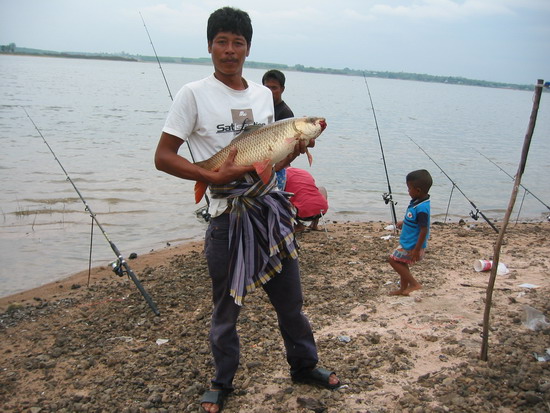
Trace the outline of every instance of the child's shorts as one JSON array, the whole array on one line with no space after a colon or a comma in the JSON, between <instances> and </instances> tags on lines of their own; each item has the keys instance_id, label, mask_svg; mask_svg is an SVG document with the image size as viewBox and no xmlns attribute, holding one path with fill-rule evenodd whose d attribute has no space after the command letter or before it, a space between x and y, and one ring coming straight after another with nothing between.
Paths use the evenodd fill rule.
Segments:
<instances>
[{"instance_id":1,"label":"child's shorts","mask_svg":"<svg viewBox=\"0 0 550 413\"><path fill-rule=\"evenodd\" d=\"M401 262L407 264L414 264L411 257L411 251L409 250L404 249L401 245L397 245L399 246L390 254L390 258L394 260L395 261ZM420 254L419 260L418 261L422 260L422 259L424 255L424 249L421 249Z\"/></svg>"}]
</instances>

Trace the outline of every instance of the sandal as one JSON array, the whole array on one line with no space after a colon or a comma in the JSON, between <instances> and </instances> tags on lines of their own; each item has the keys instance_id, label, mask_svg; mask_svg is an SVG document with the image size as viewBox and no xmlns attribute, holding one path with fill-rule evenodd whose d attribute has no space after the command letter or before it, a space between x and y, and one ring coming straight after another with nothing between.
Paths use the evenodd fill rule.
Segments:
<instances>
[{"instance_id":1,"label":"sandal","mask_svg":"<svg viewBox=\"0 0 550 413\"><path fill-rule=\"evenodd\" d=\"M201 406L205 403L210 403L218 405L218 412L222 412L225 399L229 393L229 391L220 389L221 390L209 389L204 392L204 393L200 402Z\"/></svg>"},{"instance_id":2,"label":"sandal","mask_svg":"<svg viewBox=\"0 0 550 413\"><path fill-rule=\"evenodd\" d=\"M335 384L330 384L329 381L330 376L336 372L328 370L324 368L317 367L315 368L292 376L292 382L311 384L316 385L332 390L342 387L342 384L340 380Z\"/></svg>"}]
</instances>

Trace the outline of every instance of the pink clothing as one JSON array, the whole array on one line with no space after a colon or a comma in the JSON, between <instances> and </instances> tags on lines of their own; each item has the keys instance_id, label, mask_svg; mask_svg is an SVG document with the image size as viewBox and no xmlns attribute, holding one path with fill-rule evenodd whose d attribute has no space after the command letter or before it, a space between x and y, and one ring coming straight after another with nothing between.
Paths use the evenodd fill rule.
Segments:
<instances>
[{"instance_id":1,"label":"pink clothing","mask_svg":"<svg viewBox=\"0 0 550 413\"><path fill-rule=\"evenodd\" d=\"M320 192L315 183L314 179L310 173L302 169L291 167L287 167L286 172L287 177L285 191L295 194L290 199L291 203L298 209L297 218L307 218L319 216L322 212L323 216L328 210L328 201Z\"/></svg>"}]
</instances>

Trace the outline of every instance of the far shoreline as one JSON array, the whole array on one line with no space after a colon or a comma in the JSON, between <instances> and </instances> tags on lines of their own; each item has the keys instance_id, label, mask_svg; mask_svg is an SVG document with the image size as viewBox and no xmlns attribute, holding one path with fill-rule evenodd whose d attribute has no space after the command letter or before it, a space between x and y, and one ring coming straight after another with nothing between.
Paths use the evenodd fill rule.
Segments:
<instances>
[{"instance_id":1,"label":"far shoreline","mask_svg":"<svg viewBox=\"0 0 550 413\"><path fill-rule=\"evenodd\" d=\"M105 283L109 284L122 281L126 282L134 288L133 282L128 276L118 277L109 266L101 265L77 272L57 280L25 290L8 295L0 298L0 314L12 308L19 308L24 306L39 305L50 300L60 300L64 298L85 292L88 287ZM148 270L155 267L164 265L174 257L192 252L203 252L203 239L187 241L161 249L148 252L130 260L126 257L127 261L139 280L143 283L147 291L146 282ZM369 233L378 233L390 223L383 221L341 221L327 220L327 240L333 226L336 232L349 225L360 225L362 230ZM445 224L435 221L432 225L442 226L447 225L457 230L463 227L468 228L474 226L482 228L490 228L486 222L453 222ZM548 221L541 220L539 221L522 221L517 225L550 225ZM509 223L508 230L515 227L516 223ZM493 232L495 243L497 239L497 234ZM494 222L498 225L502 222Z\"/></svg>"},{"instance_id":2,"label":"far shoreline","mask_svg":"<svg viewBox=\"0 0 550 413\"><path fill-rule=\"evenodd\" d=\"M469 86L512 90L533 91L533 84L522 84L492 81L451 76L431 75L423 73L393 72L374 70L342 68L338 69L306 66L299 64L292 66L283 64L251 61L247 60L244 68L267 70L272 69L319 74L353 76L403 80L464 86ZM59 52L46 50L26 48L19 48L26 51L15 51L11 52L1 51L0 55L7 55L88 59L134 62L188 64L205 66L211 64L211 59L207 57L198 58L180 57L136 55L125 55L77 52Z\"/></svg>"},{"instance_id":3,"label":"far shoreline","mask_svg":"<svg viewBox=\"0 0 550 413\"><path fill-rule=\"evenodd\" d=\"M60 52L58 53L37 53L15 52L0 52L0 55L30 56L35 57L42 57L65 58L76 59L99 60L119 61L126 62L138 62L138 60L134 58L129 58L121 56L99 55L93 55L77 54Z\"/></svg>"}]
</instances>

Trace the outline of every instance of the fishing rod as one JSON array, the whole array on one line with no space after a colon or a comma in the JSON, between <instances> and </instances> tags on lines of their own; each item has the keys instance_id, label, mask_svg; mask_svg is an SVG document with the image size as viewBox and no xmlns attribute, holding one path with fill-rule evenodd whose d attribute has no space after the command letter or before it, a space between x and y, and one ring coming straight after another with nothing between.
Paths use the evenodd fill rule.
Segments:
<instances>
[{"instance_id":1,"label":"fishing rod","mask_svg":"<svg viewBox=\"0 0 550 413\"><path fill-rule=\"evenodd\" d=\"M139 13L141 18L148 37L150 41L153 50L160 69L162 75L168 91L170 99L173 101L173 97L169 86L158 56L147 27L145 23L144 19L140 11Z\"/></svg>"},{"instance_id":2,"label":"fishing rod","mask_svg":"<svg viewBox=\"0 0 550 413\"><path fill-rule=\"evenodd\" d=\"M40 130L35 123L25 108L23 108L27 116L45 143L64 173L67 179L71 184L85 206L85 210L88 211L92 219L92 225L94 221L101 231L117 257L117 260L111 265L114 272L119 276L128 275L132 280L155 315L161 315L151 297L144 288L139 280L124 258L119 250L116 246L110 239L95 215L77 187L67 172Z\"/></svg>"},{"instance_id":3,"label":"fishing rod","mask_svg":"<svg viewBox=\"0 0 550 413\"><path fill-rule=\"evenodd\" d=\"M141 12L139 12L143 24L151 45L160 70L162 75L169 94L170 99L173 101L173 97L159 58L155 48L151 37ZM196 211L197 216L201 216L207 223L211 217L208 211L210 205L210 201L208 196L205 192L205 198L207 206L200 209ZM195 162L194 156L190 146L189 140L186 140L186 142L192 161Z\"/></svg>"},{"instance_id":4,"label":"fishing rod","mask_svg":"<svg viewBox=\"0 0 550 413\"><path fill-rule=\"evenodd\" d=\"M392 218L392 222L394 227L394 234L397 230L397 221L395 208L395 204L396 204L393 200L391 187L383 147L374 106L370 91L365 73L363 72L364 79L367 89L370 101L375 123L379 141L385 173L386 178L387 182L388 192L383 194L382 197L385 203L390 205L390 209Z\"/></svg>"},{"instance_id":5,"label":"fishing rod","mask_svg":"<svg viewBox=\"0 0 550 413\"><path fill-rule=\"evenodd\" d=\"M475 205L452 179L439 165L420 145L409 136L405 135L436 165L445 176L449 179L453 186L453 191L455 187L465 198L476 211L470 211L470 215L473 219L477 221L480 215L493 229L498 235L499 231L491 221L484 215L482 211L478 209L476 205ZM452 190L451 195L452 197ZM450 205L450 198L449 203Z\"/></svg>"},{"instance_id":6,"label":"fishing rod","mask_svg":"<svg viewBox=\"0 0 550 413\"><path fill-rule=\"evenodd\" d=\"M478 153L498 168L513 180L515 180L515 177L510 174L502 168L495 162L489 158L479 151L478 152ZM550 206L545 203L538 197L522 184L520 182L520 186L525 190L525 192L530 194L542 204L549 210L550 210Z\"/></svg>"}]
</instances>

